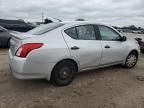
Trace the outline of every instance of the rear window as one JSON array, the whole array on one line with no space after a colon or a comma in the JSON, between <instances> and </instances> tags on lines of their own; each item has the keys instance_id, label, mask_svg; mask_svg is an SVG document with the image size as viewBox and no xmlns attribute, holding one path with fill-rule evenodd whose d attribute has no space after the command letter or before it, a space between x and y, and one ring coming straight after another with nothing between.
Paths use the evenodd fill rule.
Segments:
<instances>
[{"instance_id":1,"label":"rear window","mask_svg":"<svg viewBox=\"0 0 144 108\"><path fill-rule=\"evenodd\" d=\"M65 24L59 23L52 23L44 25L43 25L35 28L27 32L28 34L37 35L41 35L48 32L53 30L64 25Z\"/></svg>"}]
</instances>

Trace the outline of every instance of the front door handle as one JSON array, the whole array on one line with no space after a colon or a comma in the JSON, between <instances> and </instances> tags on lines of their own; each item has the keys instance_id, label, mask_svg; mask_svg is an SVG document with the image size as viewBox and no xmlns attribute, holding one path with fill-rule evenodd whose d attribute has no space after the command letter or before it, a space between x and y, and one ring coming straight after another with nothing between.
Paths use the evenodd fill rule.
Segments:
<instances>
[{"instance_id":1,"label":"front door handle","mask_svg":"<svg viewBox=\"0 0 144 108\"><path fill-rule=\"evenodd\" d=\"M71 50L76 50L81 49L79 47L75 46L73 46L72 48L71 46Z\"/></svg>"},{"instance_id":2,"label":"front door handle","mask_svg":"<svg viewBox=\"0 0 144 108\"><path fill-rule=\"evenodd\" d=\"M110 48L110 46L108 45L106 45L105 48Z\"/></svg>"}]
</instances>

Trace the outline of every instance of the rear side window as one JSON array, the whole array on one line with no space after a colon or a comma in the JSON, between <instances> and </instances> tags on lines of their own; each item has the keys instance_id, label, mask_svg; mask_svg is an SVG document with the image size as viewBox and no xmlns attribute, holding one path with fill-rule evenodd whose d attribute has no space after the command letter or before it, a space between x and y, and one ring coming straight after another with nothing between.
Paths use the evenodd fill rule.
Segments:
<instances>
[{"instance_id":1,"label":"rear side window","mask_svg":"<svg viewBox=\"0 0 144 108\"><path fill-rule=\"evenodd\" d=\"M70 36L70 37L74 39L78 39L76 29L74 26L73 28L72 28L65 30L65 33Z\"/></svg>"},{"instance_id":2,"label":"rear side window","mask_svg":"<svg viewBox=\"0 0 144 108\"><path fill-rule=\"evenodd\" d=\"M84 25L86 26L82 26L76 27L77 29L78 38L81 40L96 40L96 38L94 28L92 25Z\"/></svg>"},{"instance_id":3,"label":"rear side window","mask_svg":"<svg viewBox=\"0 0 144 108\"><path fill-rule=\"evenodd\" d=\"M81 25L83 26L79 26L75 27L65 30L65 33L71 37L72 38L80 40L96 40L95 31L93 25Z\"/></svg>"},{"instance_id":4,"label":"rear side window","mask_svg":"<svg viewBox=\"0 0 144 108\"><path fill-rule=\"evenodd\" d=\"M41 35L48 32L53 30L64 25L65 24L59 23L52 23L44 25L43 25L35 28L27 32L28 34L37 35Z\"/></svg>"}]
</instances>

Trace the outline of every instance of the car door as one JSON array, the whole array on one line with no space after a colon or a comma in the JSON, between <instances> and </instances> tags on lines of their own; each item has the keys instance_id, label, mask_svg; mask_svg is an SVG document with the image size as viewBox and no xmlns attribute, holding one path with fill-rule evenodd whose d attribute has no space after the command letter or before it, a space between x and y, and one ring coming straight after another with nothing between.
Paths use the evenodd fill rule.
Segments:
<instances>
[{"instance_id":1,"label":"car door","mask_svg":"<svg viewBox=\"0 0 144 108\"><path fill-rule=\"evenodd\" d=\"M104 65L116 63L118 63L122 62L125 58L126 54L125 56L126 48L124 47L124 43L125 42L121 41L121 37L119 33L118 33L113 29L107 26L101 25L97 26L99 27L99 33L101 37L102 53L101 64Z\"/></svg>"},{"instance_id":2,"label":"car door","mask_svg":"<svg viewBox=\"0 0 144 108\"><path fill-rule=\"evenodd\" d=\"M65 30L64 30L63 34L65 38L67 44L69 48L71 55L72 56L78 60L80 65L80 69L91 68L96 66L100 64L101 54L102 51L100 41L96 39L97 35L97 32L96 34L95 29L93 25L80 25L78 26L72 27Z\"/></svg>"}]
</instances>

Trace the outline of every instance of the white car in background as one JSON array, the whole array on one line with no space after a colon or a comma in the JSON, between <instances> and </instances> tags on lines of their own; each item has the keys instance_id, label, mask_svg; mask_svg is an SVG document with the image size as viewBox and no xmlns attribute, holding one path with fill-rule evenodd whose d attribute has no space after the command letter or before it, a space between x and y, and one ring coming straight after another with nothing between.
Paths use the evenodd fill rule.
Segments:
<instances>
[{"instance_id":1,"label":"white car in background","mask_svg":"<svg viewBox=\"0 0 144 108\"><path fill-rule=\"evenodd\" d=\"M69 22L53 23L41 26L34 29L26 33L20 34L12 34L15 36L10 40L11 47L10 45L9 53L10 65L12 73L16 78L21 79L27 79L44 78L48 80L52 80L56 85L61 86L67 85L72 82L77 72L99 68L119 64L123 65L128 68L132 68L136 65L139 53L139 48L137 43L132 41L128 41L125 37L120 35L116 30L111 27L102 24L98 24L94 22L88 22L84 21L80 22L76 21L77 22Z\"/></svg>"}]
</instances>

